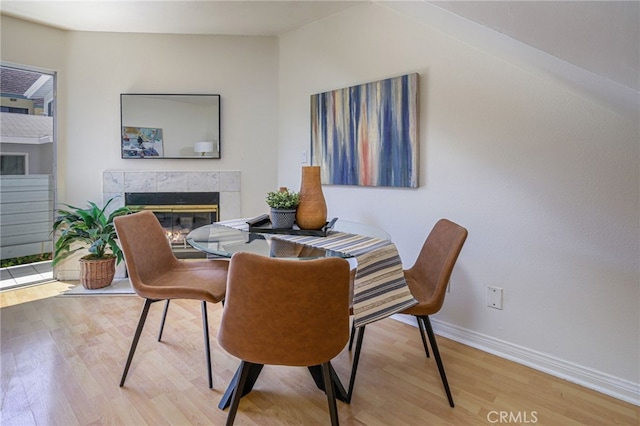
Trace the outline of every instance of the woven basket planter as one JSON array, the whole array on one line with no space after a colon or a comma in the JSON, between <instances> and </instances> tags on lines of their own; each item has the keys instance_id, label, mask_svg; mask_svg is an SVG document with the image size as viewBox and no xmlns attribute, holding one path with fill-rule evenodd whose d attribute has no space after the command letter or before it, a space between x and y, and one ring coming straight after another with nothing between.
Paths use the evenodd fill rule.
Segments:
<instances>
[{"instance_id":1,"label":"woven basket planter","mask_svg":"<svg viewBox=\"0 0 640 426\"><path fill-rule=\"evenodd\" d=\"M98 289L103 288L111 284L115 275L115 271L116 257L94 260L90 260L82 258L80 260L80 283L87 289Z\"/></svg>"}]
</instances>

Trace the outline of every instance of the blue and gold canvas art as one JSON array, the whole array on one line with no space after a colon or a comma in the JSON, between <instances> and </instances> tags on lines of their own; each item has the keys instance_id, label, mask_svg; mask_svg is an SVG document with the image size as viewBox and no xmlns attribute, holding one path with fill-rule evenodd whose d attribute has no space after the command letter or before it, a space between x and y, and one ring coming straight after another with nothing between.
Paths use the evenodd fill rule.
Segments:
<instances>
[{"instance_id":1,"label":"blue and gold canvas art","mask_svg":"<svg viewBox=\"0 0 640 426\"><path fill-rule=\"evenodd\" d=\"M418 86L418 74L414 73L337 90L311 95L311 142L312 164L321 166L321 179L323 184L400 187L418 187Z\"/></svg>"}]
</instances>

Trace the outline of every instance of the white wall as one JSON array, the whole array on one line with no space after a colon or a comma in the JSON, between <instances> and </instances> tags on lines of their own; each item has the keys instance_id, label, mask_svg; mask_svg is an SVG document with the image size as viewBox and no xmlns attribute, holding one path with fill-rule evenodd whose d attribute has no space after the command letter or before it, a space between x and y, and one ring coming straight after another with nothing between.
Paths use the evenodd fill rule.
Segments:
<instances>
[{"instance_id":1,"label":"white wall","mask_svg":"<svg viewBox=\"0 0 640 426\"><path fill-rule=\"evenodd\" d=\"M67 94L68 118L65 123L69 136L67 141L60 141L61 154L69 160L62 172L65 176L68 189L64 197L80 202L90 196L99 197L102 170L110 169L137 170L171 170L194 171L241 170L241 204L243 213L248 216L265 212L266 204L254 194L264 194L276 186L276 169L264 165L276 163L277 97L277 39L265 37L231 37L70 32L68 36L67 62L70 85ZM221 160L120 159L120 93L205 93L221 95ZM99 166L94 162L89 159L99 159Z\"/></svg>"},{"instance_id":2,"label":"white wall","mask_svg":"<svg viewBox=\"0 0 640 426\"><path fill-rule=\"evenodd\" d=\"M119 34L61 31L2 15L2 61L58 71L58 202L82 204L87 200L100 200L103 170L182 170L196 171L241 170L241 205L243 215L252 216L266 212L263 194L277 187L275 165L277 158L277 39L268 37L226 37L185 35ZM221 95L221 160L120 159L120 93L212 93Z\"/></svg>"},{"instance_id":3,"label":"white wall","mask_svg":"<svg viewBox=\"0 0 640 426\"><path fill-rule=\"evenodd\" d=\"M451 336L507 355L519 352L520 362L537 358L539 368L556 365L556 373L636 402L640 382L639 203L640 187L638 118L633 114L622 114L538 71L516 66L374 4L365 4L280 37L279 184L297 188L300 177L300 151L309 149L309 100L311 94L413 72L420 73L420 186L418 190L382 188L323 186L330 216L367 222L385 228L391 235L407 267L412 264L429 230L438 219L445 216L468 228L470 234L453 275L445 307L436 317L440 331L449 331ZM486 286L504 288L504 310L497 310L486 307Z\"/></svg>"}]
</instances>

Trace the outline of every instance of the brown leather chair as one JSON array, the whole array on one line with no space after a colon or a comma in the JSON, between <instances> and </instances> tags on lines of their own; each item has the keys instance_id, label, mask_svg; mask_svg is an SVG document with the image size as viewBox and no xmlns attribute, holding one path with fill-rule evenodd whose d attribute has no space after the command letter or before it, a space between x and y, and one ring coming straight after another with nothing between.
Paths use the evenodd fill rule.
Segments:
<instances>
[{"instance_id":1,"label":"brown leather chair","mask_svg":"<svg viewBox=\"0 0 640 426\"><path fill-rule=\"evenodd\" d=\"M213 388L207 312L207 302L216 303L224 300L229 260L210 260L186 261L177 259L156 216L151 211L143 211L114 219L114 223L124 256L130 280L134 291L145 300L120 383L123 386L151 304L162 300L166 301L158 338L160 342L169 305L170 299L193 299L202 301L202 315L207 367L208 371L209 388Z\"/></svg>"},{"instance_id":2,"label":"brown leather chair","mask_svg":"<svg viewBox=\"0 0 640 426\"><path fill-rule=\"evenodd\" d=\"M424 243L415 263L411 268L404 271L404 276L413 296L419 303L401 313L416 316L426 356L429 357L429 352L425 335L425 328L427 333L448 399L450 406L454 407L453 401L433 330L430 321L429 316L438 312L443 304L449 279L468 234L466 229L446 219L441 219L435 225ZM359 329L349 389L348 398L352 395L365 327Z\"/></svg>"},{"instance_id":3,"label":"brown leather chair","mask_svg":"<svg viewBox=\"0 0 640 426\"><path fill-rule=\"evenodd\" d=\"M326 258L311 260L291 260L266 257L251 253L237 253L232 256L229 269L226 298L218 335L218 342L227 352L241 360L226 425L233 424L241 397L250 390L264 364L309 367L322 365L321 374L328 401L332 425L339 424L330 362L344 347L348 339L349 329L349 266L346 260L339 258Z\"/></svg>"}]
</instances>

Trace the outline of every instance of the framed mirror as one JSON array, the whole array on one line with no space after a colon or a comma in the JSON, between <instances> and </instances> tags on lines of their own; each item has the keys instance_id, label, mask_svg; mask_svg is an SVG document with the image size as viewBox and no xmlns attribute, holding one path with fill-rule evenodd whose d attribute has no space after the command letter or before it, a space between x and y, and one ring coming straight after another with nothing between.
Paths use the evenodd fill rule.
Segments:
<instances>
[{"instance_id":1,"label":"framed mirror","mask_svg":"<svg viewBox=\"0 0 640 426\"><path fill-rule=\"evenodd\" d=\"M121 94L121 158L126 159L176 159L180 158L199 159L220 159L220 95L214 94Z\"/></svg>"}]
</instances>

